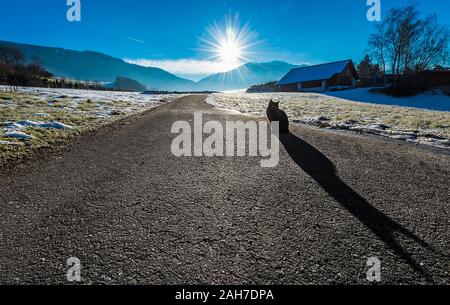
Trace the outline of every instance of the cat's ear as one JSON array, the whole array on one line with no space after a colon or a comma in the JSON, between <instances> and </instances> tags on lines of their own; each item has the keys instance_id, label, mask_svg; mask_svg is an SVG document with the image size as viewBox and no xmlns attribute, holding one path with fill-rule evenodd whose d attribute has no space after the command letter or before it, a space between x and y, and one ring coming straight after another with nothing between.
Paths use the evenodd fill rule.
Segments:
<instances>
[{"instance_id":1,"label":"cat's ear","mask_svg":"<svg viewBox=\"0 0 450 305\"><path fill-rule=\"evenodd\" d=\"M278 106L279 106L280 102L276 102L275 105Z\"/></svg>"}]
</instances>

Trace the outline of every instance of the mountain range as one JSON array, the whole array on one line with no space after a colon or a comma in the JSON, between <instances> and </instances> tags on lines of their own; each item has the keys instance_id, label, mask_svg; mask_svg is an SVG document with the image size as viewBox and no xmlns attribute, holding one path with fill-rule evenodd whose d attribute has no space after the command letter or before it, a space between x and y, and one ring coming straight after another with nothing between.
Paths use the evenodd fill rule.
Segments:
<instances>
[{"instance_id":1,"label":"mountain range","mask_svg":"<svg viewBox=\"0 0 450 305\"><path fill-rule=\"evenodd\" d=\"M278 80L296 66L282 61L275 61L264 63L247 63L233 70L227 72L214 74L196 82L179 77L162 69L153 67L145 67L129 63L102 53L91 51L77 51L60 48L39 46L5 41L0 41L0 46L5 45L16 48L22 52L27 62L32 62L34 58L38 58L43 67L57 77L61 77L83 81L97 81L107 83L113 83L117 77L121 77L137 81L151 90L186 91L218 91L244 89L252 85Z\"/></svg>"},{"instance_id":2,"label":"mountain range","mask_svg":"<svg viewBox=\"0 0 450 305\"><path fill-rule=\"evenodd\" d=\"M31 45L0 41L0 45L6 45L16 48L22 52L28 62L38 57L44 68L56 76L79 80L111 83L115 81L116 77L126 77L137 81L145 85L149 88L155 88L169 90L176 90L183 91L195 86L195 82L180 78L159 68L149 68L127 63L123 60L100 53L91 51L76 51L59 48L47 47Z\"/></svg>"},{"instance_id":3,"label":"mountain range","mask_svg":"<svg viewBox=\"0 0 450 305\"><path fill-rule=\"evenodd\" d=\"M286 74L292 69L297 66L281 61L271 61L273 62L261 63L247 63L235 69L228 72L214 74L201 80L197 84L197 88L205 90L213 90L218 91L233 90L247 88L253 85L260 84L281 79Z\"/></svg>"}]
</instances>

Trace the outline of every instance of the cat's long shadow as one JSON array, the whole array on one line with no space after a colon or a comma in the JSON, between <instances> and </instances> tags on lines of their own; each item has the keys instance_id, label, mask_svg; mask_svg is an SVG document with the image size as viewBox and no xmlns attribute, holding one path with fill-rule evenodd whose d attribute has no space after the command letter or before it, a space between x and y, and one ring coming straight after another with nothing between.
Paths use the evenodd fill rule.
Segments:
<instances>
[{"instance_id":1,"label":"cat's long shadow","mask_svg":"<svg viewBox=\"0 0 450 305\"><path fill-rule=\"evenodd\" d=\"M427 273L414 259L411 254L400 245L395 236L396 233L414 241L427 249L432 250L430 246L407 229L373 206L338 177L334 164L324 155L318 150L303 140L292 134L281 134L280 141L295 163L305 172L310 176L332 197L363 224L369 229L393 251L400 257L404 259L413 269L431 281L431 277Z\"/></svg>"}]
</instances>

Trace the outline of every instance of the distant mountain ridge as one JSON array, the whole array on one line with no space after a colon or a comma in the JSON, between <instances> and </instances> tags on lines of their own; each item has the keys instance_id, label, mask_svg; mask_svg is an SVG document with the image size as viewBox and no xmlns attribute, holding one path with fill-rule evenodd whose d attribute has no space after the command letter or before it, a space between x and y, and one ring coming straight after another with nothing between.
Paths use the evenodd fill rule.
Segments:
<instances>
[{"instance_id":1,"label":"distant mountain ridge","mask_svg":"<svg viewBox=\"0 0 450 305\"><path fill-rule=\"evenodd\" d=\"M116 78L120 77L135 81L143 85L150 90L173 91L220 91L242 89L255 85L279 80L292 69L299 66L280 61L261 63L250 62L230 71L211 75L196 82L179 77L162 69L153 67L144 67L139 65L128 63L123 60L95 51L78 51L61 48L32 45L5 41L0 41L0 45L5 45L19 49L24 55L26 61L31 62L34 57L39 58L44 68L56 76L85 81L97 81L111 84L115 82Z\"/></svg>"},{"instance_id":2,"label":"distant mountain ridge","mask_svg":"<svg viewBox=\"0 0 450 305\"><path fill-rule=\"evenodd\" d=\"M0 41L0 45L7 45L19 49L24 55L27 61L31 61L33 57L37 57L42 61L42 65L50 72L56 76L79 80L90 81L97 81L111 83L115 81L116 77L124 77L132 79L144 84L147 88L163 90L174 90L181 91L190 90L196 86L195 82L178 77L168 72L158 68L146 67L127 63L121 59L116 58L98 52L90 51L77 51L59 48L39 46L10 42L4 41Z\"/></svg>"},{"instance_id":3,"label":"distant mountain ridge","mask_svg":"<svg viewBox=\"0 0 450 305\"><path fill-rule=\"evenodd\" d=\"M144 85L140 83L135 80L123 77L117 77L114 83L110 84L109 86L117 90L121 90L139 92L143 92L149 89Z\"/></svg>"},{"instance_id":4,"label":"distant mountain ridge","mask_svg":"<svg viewBox=\"0 0 450 305\"><path fill-rule=\"evenodd\" d=\"M279 80L292 69L299 66L280 61L271 61L273 62L259 63L247 63L233 70L227 72L214 74L203 79L197 83L197 88L220 91L242 89L248 88L250 86Z\"/></svg>"}]
</instances>

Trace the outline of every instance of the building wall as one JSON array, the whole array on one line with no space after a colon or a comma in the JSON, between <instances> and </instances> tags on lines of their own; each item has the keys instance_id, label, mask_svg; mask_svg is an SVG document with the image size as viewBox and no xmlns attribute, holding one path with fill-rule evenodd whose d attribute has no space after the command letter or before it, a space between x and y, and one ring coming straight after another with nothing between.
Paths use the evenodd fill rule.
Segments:
<instances>
[{"instance_id":1,"label":"building wall","mask_svg":"<svg viewBox=\"0 0 450 305\"><path fill-rule=\"evenodd\" d=\"M349 67L345 70L345 71L332 77L331 79L327 81L327 85L328 87L335 86L353 86L354 84L354 77Z\"/></svg>"},{"instance_id":2,"label":"building wall","mask_svg":"<svg viewBox=\"0 0 450 305\"><path fill-rule=\"evenodd\" d=\"M354 82L355 80L350 67L346 67L348 68L343 72L335 75L330 79L326 81L326 87L339 86L354 86ZM313 89L317 88L319 91L323 89L321 80L317 81L310 81L306 82L283 85L279 86L278 90L282 92L298 92L303 90L307 91L309 89ZM298 85L301 84L301 86Z\"/></svg>"},{"instance_id":3,"label":"building wall","mask_svg":"<svg viewBox=\"0 0 450 305\"><path fill-rule=\"evenodd\" d=\"M302 89L320 88L322 85L322 81L309 81L311 82L306 82L290 84L286 85L281 85L279 89L282 92L298 92L304 90ZM299 84L301 84L301 88L299 91Z\"/></svg>"},{"instance_id":4,"label":"building wall","mask_svg":"<svg viewBox=\"0 0 450 305\"><path fill-rule=\"evenodd\" d=\"M302 88L305 89L318 88L322 87L322 81L318 80L320 81L316 81L304 82L302 84Z\"/></svg>"},{"instance_id":5,"label":"building wall","mask_svg":"<svg viewBox=\"0 0 450 305\"><path fill-rule=\"evenodd\" d=\"M298 83L293 83L295 84L281 85L279 87L279 91L282 92L298 92Z\"/></svg>"}]
</instances>

